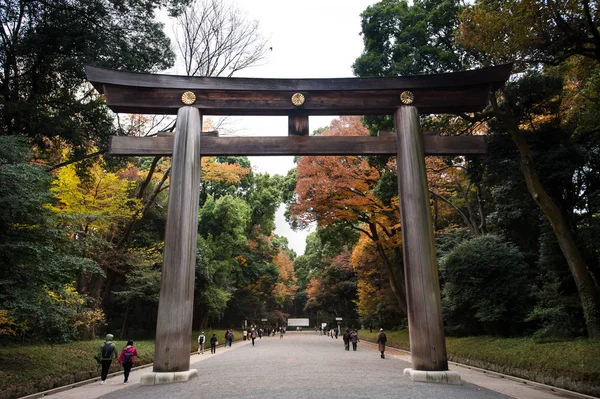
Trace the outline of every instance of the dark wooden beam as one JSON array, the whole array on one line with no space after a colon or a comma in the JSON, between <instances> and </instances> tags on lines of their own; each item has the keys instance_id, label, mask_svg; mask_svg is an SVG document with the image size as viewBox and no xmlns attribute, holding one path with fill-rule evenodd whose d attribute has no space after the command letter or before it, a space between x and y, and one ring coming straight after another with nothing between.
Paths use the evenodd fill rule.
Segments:
<instances>
[{"instance_id":1,"label":"dark wooden beam","mask_svg":"<svg viewBox=\"0 0 600 399\"><path fill-rule=\"evenodd\" d=\"M221 137L201 136L201 156L236 156L240 155L253 156L313 155L396 155L396 136L387 134L379 137L349 136L300 136L278 137ZM122 137L112 136L109 153L115 156L171 156L173 147L173 137L165 136L148 138L138 137ZM486 150L485 136L478 136L450 137L425 134L423 139L425 155L469 155L484 154Z\"/></svg>"},{"instance_id":2,"label":"dark wooden beam","mask_svg":"<svg viewBox=\"0 0 600 399\"><path fill-rule=\"evenodd\" d=\"M309 121L308 116L288 116L288 136L309 136Z\"/></svg>"},{"instance_id":3,"label":"dark wooden beam","mask_svg":"<svg viewBox=\"0 0 600 399\"><path fill-rule=\"evenodd\" d=\"M400 93L410 90L414 95L413 106L418 108L420 114L470 112L479 111L487 105L491 92L504 84L511 72L511 64L495 67L455 73L396 77L321 79L275 79L192 77L144 74L127 72L91 67L86 67L86 73L90 81L99 92L104 94L108 105L114 112L139 113L174 114L182 105L182 94L188 90L196 95L192 106L197 108L205 115L293 115L299 112L306 116L313 115L391 115L401 106ZM292 104L291 96L300 92L304 97L304 103L297 105Z\"/></svg>"}]
</instances>

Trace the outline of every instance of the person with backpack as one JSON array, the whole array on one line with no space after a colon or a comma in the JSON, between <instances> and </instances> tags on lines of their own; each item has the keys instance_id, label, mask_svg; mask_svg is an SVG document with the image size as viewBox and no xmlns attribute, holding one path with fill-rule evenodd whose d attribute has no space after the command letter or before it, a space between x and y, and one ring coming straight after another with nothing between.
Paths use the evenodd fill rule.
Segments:
<instances>
[{"instance_id":1,"label":"person with backpack","mask_svg":"<svg viewBox=\"0 0 600 399\"><path fill-rule=\"evenodd\" d=\"M198 354L203 354L205 342L206 338L204 332L203 332L199 335L198 340Z\"/></svg>"},{"instance_id":2,"label":"person with backpack","mask_svg":"<svg viewBox=\"0 0 600 399\"><path fill-rule=\"evenodd\" d=\"M133 340L128 340L126 347L122 350L118 359L118 363L122 364L124 371L124 384L128 384L128 378L131 370L134 364L135 356L139 355L138 354L136 348L132 345L134 344Z\"/></svg>"},{"instance_id":3,"label":"person with backpack","mask_svg":"<svg viewBox=\"0 0 600 399\"><path fill-rule=\"evenodd\" d=\"M383 330L383 328L380 328L380 331L377 337L378 350L381 352L381 358L385 360L385 354L384 356L385 348L386 340L387 340L386 336Z\"/></svg>"},{"instance_id":4,"label":"person with backpack","mask_svg":"<svg viewBox=\"0 0 600 399\"><path fill-rule=\"evenodd\" d=\"M234 339L234 334L232 329L229 329L229 333L228 333L226 342L230 348L232 345L232 343Z\"/></svg>"},{"instance_id":5,"label":"person with backpack","mask_svg":"<svg viewBox=\"0 0 600 399\"><path fill-rule=\"evenodd\" d=\"M355 328L350 334L350 339L352 343L353 348L353 352L357 350L357 343L359 342L357 330Z\"/></svg>"},{"instance_id":6,"label":"person with backpack","mask_svg":"<svg viewBox=\"0 0 600 399\"><path fill-rule=\"evenodd\" d=\"M100 351L98 357L100 361L102 369L101 374L101 384L106 384L106 379L113 359L117 357L116 352L116 346L112 341L114 337L112 334L107 334L105 338L105 342L100 346Z\"/></svg>"},{"instance_id":7,"label":"person with backpack","mask_svg":"<svg viewBox=\"0 0 600 399\"><path fill-rule=\"evenodd\" d=\"M252 346L255 346L255 340L257 336L257 333L255 329L253 327L251 333Z\"/></svg>"},{"instance_id":8,"label":"person with backpack","mask_svg":"<svg viewBox=\"0 0 600 399\"><path fill-rule=\"evenodd\" d=\"M218 343L217 339L216 334L213 333L213 334L210 340L211 348L211 354L216 354L216 347Z\"/></svg>"}]
</instances>

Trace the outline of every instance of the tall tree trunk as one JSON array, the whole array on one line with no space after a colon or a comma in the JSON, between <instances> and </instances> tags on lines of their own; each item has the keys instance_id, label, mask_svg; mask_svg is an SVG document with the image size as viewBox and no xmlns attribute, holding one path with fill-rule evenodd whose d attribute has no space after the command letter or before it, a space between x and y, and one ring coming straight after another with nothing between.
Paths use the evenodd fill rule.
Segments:
<instances>
[{"instance_id":1,"label":"tall tree trunk","mask_svg":"<svg viewBox=\"0 0 600 399\"><path fill-rule=\"evenodd\" d=\"M127 303L123 321L123 324L121 329L119 338L122 339L124 339L125 335L126 324L129 311L130 308L129 303Z\"/></svg>"},{"instance_id":2,"label":"tall tree trunk","mask_svg":"<svg viewBox=\"0 0 600 399\"><path fill-rule=\"evenodd\" d=\"M534 166L532 153L522 132L519 128L517 119L510 114L499 109L496 99L492 96L492 103L497 115L504 123L519 152L521 169L529 192L550 223L562 252L565 257L577 287L586 323L589 338L600 338L600 302L598 288L595 284L585 261L578 247L566 217L554 200L546 193L540 181Z\"/></svg>"},{"instance_id":3,"label":"tall tree trunk","mask_svg":"<svg viewBox=\"0 0 600 399\"><path fill-rule=\"evenodd\" d=\"M402 272L400 272L402 283L398 284L397 272L394 270L394 266L385 252L384 248L379 241L376 225L369 223L369 229L376 246L377 251L387 269L388 279L391 289L396 299L397 305L403 314L407 315L407 311L406 294L403 283L404 281L404 277Z\"/></svg>"}]
</instances>

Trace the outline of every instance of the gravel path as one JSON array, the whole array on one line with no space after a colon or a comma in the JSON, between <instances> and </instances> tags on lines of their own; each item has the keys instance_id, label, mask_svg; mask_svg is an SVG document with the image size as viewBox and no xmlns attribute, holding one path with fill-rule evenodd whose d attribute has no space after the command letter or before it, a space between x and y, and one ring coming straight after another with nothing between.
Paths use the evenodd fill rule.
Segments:
<instances>
[{"instance_id":1,"label":"gravel path","mask_svg":"<svg viewBox=\"0 0 600 399\"><path fill-rule=\"evenodd\" d=\"M344 352L343 341L309 332L302 333L290 332L282 339L277 336L256 340L256 347L246 344L231 349L220 349L221 354L193 364L192 368L198 369L200 377L189 382L155 386L142 386L137 384L99 397L104 399L121 398L133 399L176 398L258 398L263 399L291 397L322 397L327 399L344 398L422 398L467 399L474 398L497 399L510 397L467 383L457 386L412 382L401 373L411 365L396 356L388 356L382 360L373 346L359 343L357 351Z\"/></svg>"}]
</instances>

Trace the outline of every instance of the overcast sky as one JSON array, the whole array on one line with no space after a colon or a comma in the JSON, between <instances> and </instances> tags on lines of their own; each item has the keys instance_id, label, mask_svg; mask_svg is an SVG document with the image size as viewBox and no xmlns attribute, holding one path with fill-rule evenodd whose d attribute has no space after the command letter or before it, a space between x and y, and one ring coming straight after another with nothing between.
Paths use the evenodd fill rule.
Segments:
<instances>
[{"instance_id":1,"label":"overcast sky","mask_svg":"<svg viewBox=\"0 0 600 399\"><path fill-rule=\"evenodd\" d=\"M236 0L237 7L248 15L249 19L258 21L261 33L268 41L268 47L273 47L263 65L240 71L235 77L280 78L314 78L353 77L351 65L362 52L363 46L360 34L360 15L368 6L378 2L374 0ZM236 117L228 122L236 131L235 135L254 136L287 136L287 117ZM255 172L284 175L294 166L293 157L250 157ZM304 253L306 237L310 231L293 232L283 218L284 210L281 206L276 215L276 234L287 237L291 248L300 256ZM335 116L328 117L309 117L309 132L321 127L327 126ZM184 74L182 70L175 73Z\"/></svg>"}]
</instances>

